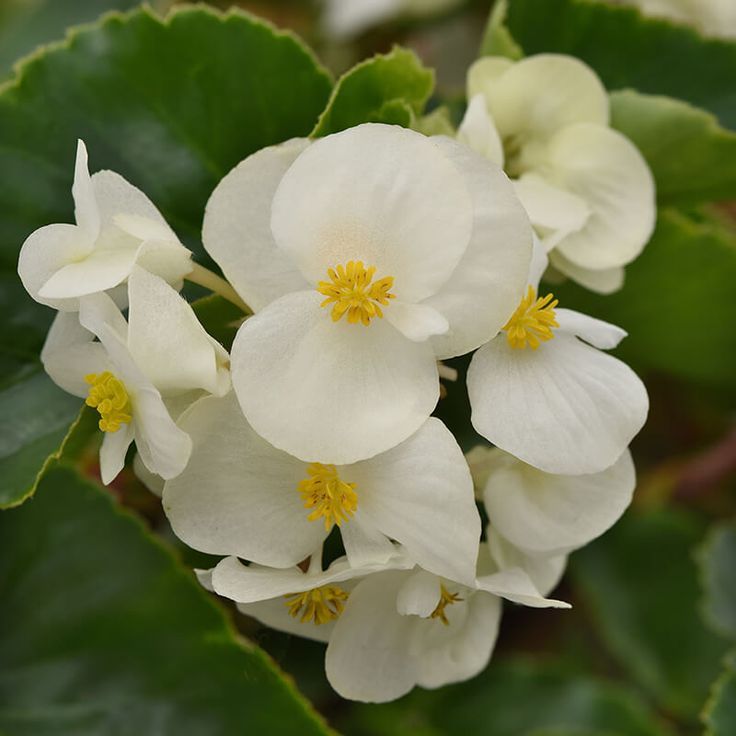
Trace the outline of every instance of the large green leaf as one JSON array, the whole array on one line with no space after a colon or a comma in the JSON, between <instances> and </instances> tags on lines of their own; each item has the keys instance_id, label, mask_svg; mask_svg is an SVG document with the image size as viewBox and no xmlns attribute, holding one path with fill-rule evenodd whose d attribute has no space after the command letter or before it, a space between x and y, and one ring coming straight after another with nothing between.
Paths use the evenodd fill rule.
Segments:
<instances>
[{"instance_id":1,"label":"large green leaf","mask_svg":"<svg viewBox=\"0 0 736 736\"><path fill-rule=\"evenodd\" d=\"M396 703L383 706L356 706L340 725L352 736L537 736L566 735L585 736L590 733L599 736L661 736L670 733L646 707L637 695L617 686L591 678L580 677L559 666L521 659L492 662L486 673L470 681L431 692L418 690Z\"/></svg>"},{"instance_id":2,"label":"large green leaf","mask_svg":"<svg viewBox=\"0 0 736 736\"><path fill-rule=\"evenodd\" d=\"M434 75L432 71L424 67L412 51L397 47L388 54L375 56L360 63L341 77L334 89L331 98L314 131L314 135L321 136L340 131L364 122L379 122L409 126L413 123L417 114L421 113L434 87Z\"/></svg>"},{"instance_id":3,"label":"large green leaf","mask_svg":"<svg viewBox=\"0 0 736 736\"><path fill-rule=\"evenodd\" d=\"M80 410L80 399L60 391L43 372L37 372L25 379L0 391L0 412L5 419L0 426L0 508L10 507L21 503L33 494L44 470L52 459L60 455L65 440Z\"/></svg>"},{"instance_id":4,"label":"large green leaf","mask_svg":"<svg viewBox=\"0 0 736 736\"><path fill-rule=\"evenodd\" d=\"M693 550L702 535L701 525L689 516L671 510L639 516L631 513L602 538L573 556L573 575L612 657L665 708L683 718L694 720L720 667L727 644L708 629L701 618L698 604L699 586Z\"/></svg>"},{"instance_id":5,"label":"large green leaf","mask_svg":"<svg viewBox=\"0 0 736 736\"><path fill-rule=\"evenodd\" d=\"M571 283L555 286L554 290L562 305L582 311L617 324L628 330L630 334L622 343L617 353L639 371L658 371L733 392L733 378L736 373L736 332L733 328L733 313L729 306L733 300L733 286L736 281L736 239L732 229L710 220L698 222L677 212L662 211L654 237L639 258L626 268L626 281L622 290L610 296L596 295Z\"/></svg>"},{"instance_id":6,"label":"large green leaf","mask_svg":"<svg viewBox=\"0 0 736 736\"><path fill-rule=\"evenodd\" d=\"M704 610L707 621L711 623L716 631L736 640L736 523L718 525L710 531L704 545L699 551L698 558L705 595Z\"/></svg>"},{"instance_id":7,"label":"large green leaf","mask_svg":"<svg viewBox=\"0 0 736 736\"><path fill-rule=\"evenodd\" d=\"M736 731L736 652L731 652L727 658L723 672L714 684L702 715L702 719L706 726L706 736L732 736Z\"/></svg>"},{"instance_id":8,"label":"large green leaf","mask_svg":"<svg viewBox=\"0 0 736 736\"><path fill-rule=\"evenodd\" d=\"M715 116L681 101L661 96L649 96L629 90L611 94L612 126L622 132L636 144L645 157L656 179L658 200L661 205L671 204L686 205L722 199L736 198L736 133L721 128Z\"/></svg>"},{"instance_id":9,"label":"large green leaf","mask_svg":"<svg viewBox=\"0 0 736 736\"><path fill-rule=\"evenodd\" d=\"M555 52L571 54L583 59L595 69L608 89L634 88L646 93L663 94L687 100L716 114L727 127L736 129L736 90L734 86L734 70L736 66L736 43L704 38L693 29L664 20L644 17L634 8L591 0L510 0L506 22L511 35L527 55L543 52Z\"/></svg>"},{"instance_id":10,"label":"large green leaf","mask_svg":"<svg viewBox=\"0 0 736 736\"><path fill-rule=\"evenodd\" d=\"M0 514L0 595L3 625L0 629L0 732L21 736L80 736L156 734L162 736L257 734L325 734L325 729L305 702L261 651L239 638L209 597L160 544L155 541L132 516L114 507L110 496L67 469L57 468L47 474L33 503Z\"/></svg>"}]
</instances>

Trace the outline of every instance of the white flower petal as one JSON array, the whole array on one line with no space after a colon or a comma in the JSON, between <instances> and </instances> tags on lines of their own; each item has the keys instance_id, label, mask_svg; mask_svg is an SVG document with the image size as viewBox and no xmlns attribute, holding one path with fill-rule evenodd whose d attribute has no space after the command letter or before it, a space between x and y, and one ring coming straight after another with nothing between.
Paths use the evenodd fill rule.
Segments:
<instances>
[{"instance_id":1,"label":"white flower petal","mask_svg":"<svg viewBox=\"0 0 736 736\"><path fill-rule=\"evenodd\" d=\"M586 124L579 124L563 129L550 141L547 152L550 181L585 199L591 210L591 215L582 229L565 237L557 246L566 259L579 266L590 269L604 269L623 266L637 257L649 239L654 228L656 216L654 180L645 160L632 142L618 132L602 126Z\"/></svg>"},{"instance_id":2,"label":"white flower petal","mask_svg":"<svg viewBox=\"0 0 736 736\"><path fill-rule=\"evenodd\" d=\"M501 601L498 597L482 592L474 592L464 601L448 606L446 612L450 623L447 627L437 620L418 620L419 636L415 639L414 646L417 651L417 684L426 688L437 688L450 683L466 680L478 674L487 666L495 645L502 612ZM456 612L465 614L457 617Z\"/></svg>"},{"instance_id":3,"label":"white flower petal","mask_svg":"<svg viewBox=\"0 0 736 736\"><path fill-rule=\"evenodd\" d=\"M481 156L462 145L443 136L430 139L456 166L463 175L473 198L474 215L472 236L467 249L448 282L425 303L442 313L450 323L450 332L432 339L438 358L447 358L466 353L491 339L504 324L517 305L526 286L531 254L532 232L528 219L505 174Z\"/></svg>"},{"instance_id":4,"label":"white flower petal","mask_svg":"<svg viewBox=\"0 0 736 736\"><path fill-rule=\"evenodd\" d=\"M619 290L623 287L626 272L622 266L600 269L587 269L571 262L556 248L550 254L550 264L561 274L568 277L587 289L605 295L611 294Z\"/></svg>"},{"instance_id":5,"label":"white flower petal","mask_svg":"<svg viewBox=\"0 0 736 736\"><path fill-rule=\"evenodd\" d=\"M395 547L387 537L369 521L366 521L362 512L359 496L358 507L354 515L345 523L341 525L341 536L348 560L352 566L379 565L385 565L390 558L395 554Z\"/></svg>"},{"instance_id":6,"label":"white flower petal","mask_svg":"<svg viewBox=\"0 0 736 736\"><path fill-rule=\"evenodd\" d=\"M303 560L317 548L327 535L322 520L310 521L298 491L298 483L308 476L306 465L269 445L256 434L243 417L233 393L221 398L209 397L201 400L182 416L178 424L193 440L192 458L185 471L164 486L164 508L176 534L191 547L211 554L232 555L275 567L289 567Z\"/></svg>"},{"instance_id":7,"label":"white flower petal","mask_svg":"<svg viewBox=\"0 0 736 736\"><path fill-rule=\"evenodd\" d=\"M345 41L373 26L381 23L400 13L402 9L402 0L327 0L322 20L326 34L336 40Z\"/></svg>"},{"instance_id":8,"label":"white flower petal","mask_svg":"<svg viewBox=\"0 0 736 736\"><path fill-rule=\"evenodd\" d=\"M626 331L617 326L575 311L563 308L555 308L555 316L560 330L576 336L597 348L606 350L615 348L627 335Z\"/></svg>"},{"instance_id":9,"label":"white flower petal","mask_svg":"<svg viewBox=\"0 0 736 736\"><path fill-rule=\"evenodd\" d=\"M271 225L276 242L290 256L309 282L315 285L326 278L328 269L354 260L376 268L376 278L394 277L392 291L401 301L418 302L436 292L449 278L468 245L473 219L471 198L460 175L451 162L423 135L400 127L380 124L364 124L316 141L299 156L283 177L273 198Z\"/></svg>"},{"instance_id":10,"label":"white flower petal","mask_svg":"<svg viewBox=\"0 0 736 736\"><path fill-rule=\"evenodd\" d=\"M391 571L370 576L359 583L350 595L345 610L337 621L327 648L325 663L327 678L335 691L344 698L366 702L387 702L408 693L417 682L418 668L416 659L409 654L414 624L424 620L398 614L396 607L397 594L406 579L405 573Z\"/></svg>"},{"instance_id":11,"label":"white flower petal","mask_svg":"<svg viewBox=\"0 0 736 736\"><path fill-rule=\"evenodd\" d=\"M476 96L480 95L484 98L491 93L494 84L514 65L514 61L505 57L497 56L484 56L473 63L470 67L467 74L467 97L470 101Z\"/></svg>"},{"instance_id":12,"label":"white flower petal","mask_svg":"<svg viewBox=\"0 0 736 736\"><path fill-rule=\"evenodd\" d=\"M421 342L435 335L441 335L448 331L449 324L446 318L435 309L424 304L408 304L395 300L390 303L390 309L386 309L384 313L386 320L409 339L416 342Z\"/></svg>"},{"instance_id":13,"label":"white flower petal","mask_svg":"<svg viewBox=\"0 0 736 736\"><path fill-rule=\"evenodd\" d=\"M134 438L134 428L133 423L122 424L117 432L105 432L100 451L100 468L102 483L107 485L113 481L124 467L125 460L127 451Z\"/></svg>"},{"instance_id":14,"label":"white flower petal","mask_svg":"<svg viewBox=\"0 0 736 736\"><path fill-rule=\"evenodd\" d=\"M318 625L311 621L302 622L299 618L292 617L287 606L287 602L283 597L244 604L238 604L237 607L240 612L253 618L272 629L304 638L324 643L329 641L336 622L334 620ZM348 583L346 587L350 587L353 583Z\"/></svg>"},{"instance_id":15,"label":"white flower petal","mask_svg":"<svg viewBox=\"0 0 736 736\"><path fill-rule=\"evenodd\" d=\"M537 350L511 348L504 336L500 336L476 352L469 368L467 382L472 409L472 422L477 431L494 444L530 464L549 473L571 474L594 473L609 467L617 460L644 423L648 409L648 397L642 382L624 363L558 330L553 339L540 345Z\"/></svg>"},{"instance_id":16,"label":"white flower petal","mask_svg":"<svg viewBox=\"0 0 736 736\"><path fill-rule=\"evenodd\" d=\"M457 140L498 166L503 168L504 160L504 153L501 139L486 106L485 99L482 94L476 94L470 100L465 114L457 132Z\"/></svg>"},{"instance_id":17,"label":"white flower petal","mask_svg":"<svg viewBox=\"0 0 736 736\"><path fill-rule=\"evenodd\" d=\"M476 581L479 589L521 605L538 608L571 608L570 604L559 600L546 598L538 591L529 575L521 567L512 567L480 578Z\"/></svg>"},{"instance_id":18,"label":"white flower petal","mask_svg":"<svg viewBox=\"0 0 736 736\"><path fill-rule=\"evenodd\" d=\"M347 481L356 483L356 491L362 516L388 537L401 543L413 559L424 568L439 575L469 583L474 579L478 545L481 530L480 519L475 503L472 482L466 461L452 434L439 420L430 417L416 433L395 448L372 459L341 469L341 476Z\"/></svg>"},{"instance_id":19,"label":"white flower petal","mask_svg":"<svg viewBox=\"0 0 736 736\"><path fill-rule=\"evenodd\" d=\"M139 454L137 452L133 459L132 467L135 475L151 493L160 498L162 497L165 482L162 477L150 471L144 464Z\"/></svg>"},{"instance_id":20,"label":"white flower petal","mask_svg":"<svg viewBox=\"0 0 736 736\"><path fill-rule=\"evenodd\" d=\"M575 57L554 54L538 54L509 65L505 70L498 64L476 62L477 68L471 68L470 77L474 94L482 91L502 138L513 137L518 139L522 146L531 139L546 139L557 131L573 123L586 122L604 125L608 123L609 108L607 92L593 70Z\"/></svg>"},{"instance_id":21,"label":"white flower petal","mask_svg":"<svg viewBox=\"0 0 736 736\"><path fill-rule=\"evenodd\" d=\"M39 228L28 237L21 248L18 265L18 272L24 286L33 299L52 308L74 312L78 307L78 298L54 299L41 297L39 292L54 274L68 264L84 258L92 251L94 243L92 237L76 226L67 224L54 224Z\"/></svg>"},{"instance_id":22,"label":"white flower petal","mask_svg":"<svg viewBox=\"0 0 736 736\"><path fill-rule=\"evenodd\" d=\"M199 322L190 305L165 281L139 267L135 267L128 281L129 297L128 346L137 364L145 367L146 376L161 393L177 393L199 388L214 394L220 394L227 390L227 379L220 374L227 372L222 363L227 360L227 353L213 341Z\"/></svg>"},{"instance_id":23,"label":"white flower petal","mask_svg":"<svg viewBox=\"0 0 736 736\"><path fill-rule=\"evenodd\" d=\"M94 335L80 325L77 312L59 312L53 321L40 356L42 362L47 373L55 383L69 393L81 397L87 397L90 385L85 381L85 375L98 374L110 369L110 361L104 347L98 342L94 342Z\"/></svg>"},{"instance_id":24,"label":"white flower petal","mask_svg":"<svg viewBox=\"0 0 736 736\"><path fill-rule=\"evenodd\" d=\"M430 344L410 342L384 319L375 318L368 326L331 321L329 309L320 308L321 296L316 292L298 292L281 298L245 322L236 336L231 355L233 384L244 413L255 430L272 444L306 461L344 464L375 455L401 442L421 425L434 408L439 397L439 383L435 359Z\"/></svg>"},{"instance_id":25,"label":"white flower petal","mask_svg":"<svg viewBox=\"0 0 736 736\"><path fill-rule=\"evenodd\" d=\"M530 466L507 454L499 455L497 463L490 475L484 493L484 502L491 524L506 540L528 552L559 555L586 545L613 525L621 516L631 501L636 481L634 465L627 449L612 466L598 473L581 475L559 475L546 473Z\"/></svg>"},{"instance_id":26,"label":"white flower petal","mask_svg":"<svg viewBox=\"0 0 736 736\"><path fill-rule=\"evenodd\" d=\"M502 570L513 568L521 568L528 574L534 585L541 595L546 596L559 584L567 564L567 555L552 556L545 554L534 555L514 546L500 535L490 526L487 530L488 550L493 562ZM481 550L481 555L485 554Z\"/></svg>"},{"instance_id":27,"label":"white flower petal","mask_svg":"<svg viewBox=\"0 0 736 736\"><path fill-rule=\"evenodd\" d=\"M278 145L262 149L245 159L221 180L208 201L205 212L202 235L205 248L220 267L237 292L254 311L258 311L274 300L288 293L308 288L308 284L287 254L276 247L271 230L271 206L274 194L285 172L297 157L309 144L308 139L295 139Z\"/></svg>"},{"instance_id":28,"label":"white flower petal","mask_svg":"<svg viewBox=\"0 0 736 736\"><path fill-rule=\"evenodd\" d=\"M436 608L440 600L441 595L440 580L437 576L424 570L418 569L409 576L398 591L397 598L397 612L402 615L413 615L425 618L429 617Z\"/></svg>"},{"instance_id":29,"label":"white flower petal","mask_svg":"<svg viewBox=\"0 0 736 736\"><path fill-rule=\"evenodd\" d=\"M86 146L82 140L78 140L75 165L74 182L72 188L72 194L75 206L75 217L77 224L86 237L92 239L96 238L100 228L100 218L88 168L88 158Z\"/></svg>"}]
</instances>

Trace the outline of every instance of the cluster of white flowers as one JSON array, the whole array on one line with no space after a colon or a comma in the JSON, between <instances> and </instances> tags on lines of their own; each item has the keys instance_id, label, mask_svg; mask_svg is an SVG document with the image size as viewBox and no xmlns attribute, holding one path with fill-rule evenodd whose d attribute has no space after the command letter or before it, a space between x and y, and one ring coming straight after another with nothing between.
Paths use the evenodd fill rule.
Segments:
<instances>
[{"instance_id":1,"label":"cluster of white flowers","mask_svg":"<svg viewBox=\"0 0 736 736\"><path fill-rule=\"evenodd\" d=\"M111 171L88 176L85 146L79 145L73 190L77 224L45 226L28 237L20 256L19 273L32 297L59 310L41 357L52 380L96 409L104 439L99 456L105 484L121 471L130 443L136 442L138 474L161 495L175 534L195 549L224 557L215 568L200 572L201 583L269 626L328 643L325 669L334 689L346 698L389 701L416 686L434 687L473 676L487 664L495 643L503 599L531 607L568 606L547 596L561 578L567 555L611 527L630 501L636 478L627 446L644 423L649 402L642 383L625 364L605 353L625 336L619 328L568 309L537 289L551 249L557 269L598 283L641 250L652 226L652 180L633 146L607 128L606 96L592 73L573 60L545 57L521 62L482 60L470 73L472 100L458 137L430 137L395 126L368 123L315 141L296 139L251 154L220 182L206 207L202 241L228 281L202 271L145 195ZM440 396L440 377L452 373L440 361L475 351L467 376L474 428L493 445L464 456L451 432L432 414ZM239 329L230 354L209 336L177 289L187 277L253 309ZM323 546L330 535L344 553L324 568ZM489 522L484 530L478 504L483 503Z\"/></svg>"}]
</instances>

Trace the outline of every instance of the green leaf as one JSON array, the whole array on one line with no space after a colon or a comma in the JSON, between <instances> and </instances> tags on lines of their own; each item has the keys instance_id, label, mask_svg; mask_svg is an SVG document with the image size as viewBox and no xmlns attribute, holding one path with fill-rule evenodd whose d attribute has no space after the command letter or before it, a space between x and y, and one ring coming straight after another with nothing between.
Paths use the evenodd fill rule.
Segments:
<instances>
[{"instance_id":1,"label":"green leaf","mask_svg":"<svg viewBox=\"0 0 736 736\"><path fill-rule=\"evenodd\" d=\"M656 180L658 201L662 205L690 205L708 201L736 198L736 133L723 129L713 115L681 101L665 97L643 95L631 90L611 94L612 126L632 140L642 152L652 170Z\"/></svg>"},{"instance_id":2,"label":"green leaf","mask_svg":"<svg viewBox=\"0 0 736 736\"><path fill-rule=\"evenodd\" d=\"M64 444L80 413L81 399L62 392L43 372L37 372L27 378L0 391L0 413L5 418L0 428L0 508L7 508L20 504L34 493L40 479L50 462L61 455Z\"/></svg>"},{"instance_id":3,"label":"green leaf","mask_svg":"<svg viewBox=\"0 0 736 736\"><path fill-rule=\"evenodd\" d=\"M692 550L702 537L701 525L691 516L670 510L639 516L629 514L601 539L572 556L573 577L613 658L664 708L684 719L694 719L705 699L710 684L720 670L720 661L726 650L726 642L715 635L705 625L698 610L699 584Z\"/></svg>"},{"instance_id":4,"label":"green leaf","mask_svg":"<svg viewBox=\"0 0 736 736\"><path fill-rule=\"evenodd\" d=\"M378 706L355 706L340 727L352 736L402 736L409 733L419 736L538 736L556 734L568 736L661 736L670 733L647 708L636 694L606 682L573 674L566 667L519 658L494 661L482 675L469 681L430 692L418 690L397 703Z\"/></svg>"},{"instance_id":5,"label":"green leaf","mask_svg":"<svg viewBox=\"0 0 736 736\"><path fill-rule=\"evenodd\" d=\"M736 524L732 523L718 525L710 530L703 547L699 550L698 557L704 590L704 609L706 620L712 624L715 631L736 640Z\"/></svg>"},{"instance_id":6,"label":"green leaf","mask_svg":"<svg viewBox=\"0 0 736 736\"><path fill-rule=\"evenodd\" d=\"M527 55L543 52L567 53L579 57L595 69L608 89L634 88L644 93L661 94L686 100L717 115L726 128L736 129L736 97L733 83L736 64L736 43L705 38L689 27L660 19L644 17L634 8L591 0L510 0L506 22L511 35Z\"/></svg>"},{"instance_id":7,"label":"green leaf","mask_svg":"<svg viewBox=\"0 0 736 736\"><path fill-rule=\"evenodd\" d=\"M313 132L313 136L322 136L337 132L364 122L383 122L410 127L423 109L434 87L434 73L423 66L414 52L396 46L389 54L375 56L360 63L343 75L335 86L329 102Z\"/></svg>"},{"instance_id":8,"label":"green leaf","mask_svg":"<svg viewBox=\"0 0 736 736\"><path fill-rule=\"evenodd\" d=\"M110 14L98 25L73 31L66 41L40 52L21 65L17 79L0 90L0 212L0 270L9 275L15 272L20 245L33 230L48 223L73 221L71 190L76 139L84 139L90 152L91 170L112 168L147 193L187 244L200 256L204 254L198 242L205 203L218 181L242 159L260 148L311 132L330 95L331 80L312 55L291 33L277 31L264 22L237 11L222 15L204 8L184 8L163 21L144 8L126 15ZM37 350L36 333L48 325L52 311L41 310L32 347ZM11 313L3 311L0 334L5 345Z\"/></svg>"},{"instance_id":9,"label":"green leaf","mask_svg":"<svg viewBox=\"0 0 736 736\"><path fill-rule=\"evenodd\" d=\"M0 639L0 731L19 736L95 736L99 734L181 736L252 734L315 735L327 733L322 723L262 651L240 638L214 603L162 545L154 540L130 514L114 507L110 495L62 467L48 472L33 503L0 514L0 597L4 611Z\"/></svg>"},{"instance_id":10,"label":"green leaf","mask_svg":"<svg viewBox=\"0 0 736 736\"><path fill-rule=\"evenodd\" d=\"M726 306L733 301L733 285L736 280L736 239L731 229L711 220L697 222L678 212L662 210L655 234L640 256L627 268L624 288L611 296L596 295L569 282L553 288L562 306L573 308L619 325L630 332L623 342L616 353L640 372L656 371L733 393L733 377L736 373L736 332L733 328L732 312Z\"/></svg>"},{"instance_id":11,"label":"green leaf","mask_svg":"<svg viewBox=\"0 0 736 736\"><path fill-rule=\"evenodd\" d=\"M706 726L706 736L732 736L736 731L736 652L731 652L726 659L724 671L714 684L702 715L703 722Z\"/></svg>"},{"instance_id":12,"label":"green leaf","mask_svg":"<svg viewBox=\"0 0 736 736\"><path fill-rule=\"evenodd\" d=\"M517 60L523 57L523 51L511 34L505 23L508 10L508 0L497 0L492 8L482 41L479 56L503 56L513 60Z\"/></svg>"}]
</instances>

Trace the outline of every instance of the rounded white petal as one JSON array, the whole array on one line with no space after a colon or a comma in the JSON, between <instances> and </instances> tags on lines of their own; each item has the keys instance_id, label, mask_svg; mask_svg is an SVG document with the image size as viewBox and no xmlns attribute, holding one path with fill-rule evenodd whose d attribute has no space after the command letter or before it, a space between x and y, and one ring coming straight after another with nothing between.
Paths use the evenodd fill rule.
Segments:
<instances>
[{"instance_id":1,"label":"rounded white petal","mask_svg":"<svg viewBox=\"0 0 736 736\"><path fill-rule=\"evenodd\" d=\"M545 598L536 587L533 581L526 571L519 567L514 567L498 571L487 576L482 577L477 580L478 589L518 604L538 608L572 608L569 603L555 599Z\"/></svg>"},{"instance_id":2,"label":"rounded white petal","mask_svg":"<svg viewBox=\"0 0 736 736\"><path fill-rule=\"evenodd\" d=\"M602 126L585 124L566 127L550 141L547 150L549 177L551 182L583 198L591 209L591 214L583 228L566 236L556 247L564 257L577 266L589 269L606 269L625 265L636 258L649 240L654 228L656 216L655 190L653 177L644 159L634 144L618 132Z\"/></svg>"},{"instance_id":3,"label":"rounded white petal","mask_svg":"<svg viewBox=\"0 0 736 736\"><path fill-rule=\"evenodd\" d=\"M559 273L569 278L589 290L606 295L614 293L623 287L626 272L622 266L600 269L587 269L571 262L558 250L553 250L550 254L550 263Z\"/></svg>"},{"instance_id":4,"label":"rounded white petal","mask_svg":"<svg viewBox=\"0 0 736 736\"><path fill-rule=\"evenodd\" d=\"M473 63L468 70L467 77L467 98L471 100L480 94L484 99L492 90L494 83L514 65L514 61L506 57L498 56L484 56Z\"/></svg>"},{"instance_id":5,"label":"rounded white petal","mask_svg":"<svg viewBox=\"0 0 736 736\"><path fill-rule=\"evenodd\" d=\"M473 93L482 92L502 138L516 138L522 147L532 139L545 139L572 123L586 122L604 125L608 124L609 106L607 93L593 70L575 57L555 54L540 54L520 60L503 69L500 64L480 61L470 74Z\"/></svg>"},{"instance_id":6,"label":"rounded white petal","mask_svg":"<svg viewBox=\"0 0 736 736\"><path fill-rule=\"evenodd\" d=\"M564 573L567 563L567 554L553 556L542 554L531 554L513 545L496 532L491 526L487 528L488 551L494 564L502 570L513 568L520 568L526 572L541 595L546 596L558 585ZM486 554L482 550L481 555Z\"/></svg>"},{"instance_id":7,"label":"rounded white petal","mask_svg":"<svg viewBox=\"0 0 736 736\"><path fill-rule=\"evenodd\" d=\"M77 226L66 224L53 224L37 229L25 241L19 254L18 272L24 286L32 298L41 303L56 309L71 311L78 309L78 298L61 298L56 299L41 297L39 292L53 275L68 264L86 257L93 249L93 239Z\"/></svg>"},{"instance_id":8,"label":"rounded white petal","mask_svg":"<svg viewBox=\"0 0 736 736\"><path fill-rule=\"evenodd\" d=\"M134 428L133 423L122 424L117 432L105 432L100 451L100 471L103 484L107 485L113 481L124 467L127 450L134 439Z\"/></svg>"},{"instance_id":9,"label":"rounded white petal","mask_svg":"<svg viewBox=\"0 0 736 736\"><path fill-rule=\"evenodd\" d=\"M612 465L621 455L644 423L648 409L648 397L642 382L630 368L620 361L587 345L564 332L557 331L555 337L535 350L512 349L503 334L476 352L469 368L467 382L472 409L472 422L477 431L494 444L530 464L549 473L571 474L595 473Z\"/></svg>"},{"instance_id":10,"label":"rounded white petal","mask_svg":"<svg viewBox=\"0 0 736 736\"><path fill-rule=\"evenodd\" d=\"M555 316L560 330L576 336L597 348L608 350L617 347L621 340L627 336L627 332L620 327L575 311L563 308L555 308Z\"/></svg>"},{"instance_id":11,"label":"rounded white petal","mask_svg":"<svg viewBox=\"0 0 736 736\"><path fill-rule=\"evenodd\" d=\"M47 373L55 383L69 393L81 397L87 397L90 385L85 381L85 376L93 373L98 374L110 369L110 360L102 344L94 341L94 335L80 324L78 314L74 312L59 312L52 323L40 356L42 362Z\"/></svg>"},{"instance_id":12,"label":"rounded white petal","mask_svg":"<svg viewBox=\"0 0 736 736\"><path fill-rule=\"evenodd\" d=\"M191 307L177 292L162 279L136 266L128 280L129 308L128 347L138 365L144 369L147 377L159 391L166 394L183 392L199 388L214 394L221 394L227 391L227 371L223 366L228 354L207 333L198 320Z\"/></svg>"},{"instance_id":13,"label":"rounded white petal","mask_svg":"<svg viewBox=\"0 0 736 736\"><path fill-rule=\"evenodd\" d=\"M360 499L357 510L347 523L342 524L340 532L345 551L350 564L354 566L379 565L385 565L395 553L395 548L393 544L371 521L366 519L361 509Z\"/></svg>"},{"instance_id":14,"label":"rounded white petal","mask_svg":"<svg viewBox=\"0 0 736 736\"><path fill-rule=\"evenodd\" d=\"M444 137L430 139L453 162L464 177L473 199L473 233L467 249L448 282L433 296L425 302L445 316L451 325L448 332L432 339L438 358L448 358L466 353L491 339L504 324L517 305L526 286L532 246L532 230L525 212L505 174L495 166L467 147Z\"/></svg>"},{"instance_id":15,"label":"rounded white petal","mask_svg":"<svg viewBox=\"0 0 736 736\"><path fill-rule=\"evenodd\" d=\"M422 342L435 335L441 335L447 332L449 328L449 324L446 318L434 308L423 304L408 304L394 300L390 305L391 309L386 309L384 313L386 320L409 339L416 342Z\"/></svg>"},{"instance_id":16,"label":"rounded white petal","mask_svg":"<svg viewBox=\"0 0 736 736\"><path fill-rule=\"evenodd\" d=\"M558 475L543 472L507 454L499 454L497 463L490 475L484 493L484 503L491 523L495 530L511 543L527 552L560 555L585 545L610 528L621 516L631 501L636 481L635 469L630 454L627 449L612 466L598 473L581 475Z\"/></svg>"},{"instance_id":17,"label":"rounded white petal","mask_svg":"<svg viewBox=\"0 0 736 736\"><path fill-rule=\"evenodd\" d=\"M237 605L238 611L255 619L264 625L281 632L324 643L329 641L336 622L334 620L318 625L311 621L302 622L298 617L292 617L287 606L287 601L283 598L279 598ZM346 585L350 587L352 583Z\"/></svg>"},{"instance_id":18,"label":"rounded white petal","mask_svg":"<svg viewBox=\"0 0 736 736\"><path fill-rule=\"evenodd\" d=\"M413 641L418 661L417 685L428 688L437 688L450 683L466 680L478 674L487 666L496 642L502 612L501 599L481 591L467 594L467 600L447 606L446 612L450 623L446 626L436 619L419 620L416 625L420 635Z\"/></svg>"},{"instance_id":19,"label":"rounded white petal","mask_svg":"<svg viewBox=\"0 0 736 736\"><path fill-rule=\"evenodd\" d=\"M404 302L418 302L433 294L449 277L468 245L473 221L472 201L461 176L451 162L423 135L400 127L380 124L364 124L316 141L299 156L283 177L274 196L271 212L271 226L277 245L289 255L308 281L314 285L327 278L327 269L356 260L376 268L376 278L394 277L392 292Z\"/></svg>"},{"instance_id":20,"label":"rounded white petal","mask_svg":"<svg viewBox=\"0 0 736 736\"><path fill-rule=\"evenodd\" d=\"M204 247L221 268L225 276L242 298L254 311L258 311L274 300L288 293L308 288L308 284L287 254L276 247L271 230L271 207L274 194L284 174L296 158L310 143L305 139L295 139L278 145L262 149L245 159L222 179L212 194L206 206L202 234Z\"/></svg>"},{"instance_id":21,"label":"rounded white petal","mask_svg":"<svg viewBox=\"0 0 736 736\"><path fill-rule=\"evenodd\" d=\"M504 163L504 154L502 142L488 111L483 94L475 94L470 100L465 114L457 132L457 140L493 163L502 168Z\"/></svg>"},{"instance_id":22,"label":"rounded white petal","mask_svg":"<svg viewBox=\"0 0 736 736\"><path fill-rule=\"evenodd\" d=\"M387 536L403 545L411 557L424 568L439 575L468 583L474 579L481 523L474 499L472 481L466 461L452 434L438 419L429 418L415 434L393 449L369 460L341 469L341 477L356 484L359 508L363 519Z\"/></svg>"},{"instance_id":23,"label":"rounded white petal","mask_svg":"<svg viewBox=\"0 0 736 736\"><path fill-rule=\"evenodd\" d=\"M210 554L232 555L275 567L290 567L302 561L316 549L327 535L322 520L310 521L298 490L298 483L308 476L306 465L271 446L257 435L243 417L233 393L221 398L208 397L196 403L179 421L180 428L191 436L193 443L191 460L183 473L166 484L163 496L164 508L176 534L191 547Z\"/></svg>"},{"instance_id":24,"label":"rounded white petal","mask_svg":"<svg viewBox=\"0 0 736 736\"><path fill-rule=\"evenodd\" d=\"M419 675L417 659L409 653L415 623L425 621L416 617L400 615L396 609L397 593L407 578L407 573L391 571L370 576L359 583L350 595L345 609L335 626L327 649L325 663L327 678L335 691L344 698L366 702L387 702L407 693L415 686Z\"/></svg>"},{"instance_id":25,"label":"rounded white petal","mask_svg":"<svg viewBox=\"0 0 736 736\"><path fill-rule=\"evenodd\" d=\"M233 385L246 417L256 431L274 445L306 461L345 464L369 457L393 447L417 430L435 407L439 394L439 382L435 359L429 342L417 343L408 340L384 319L375 318L369 326L332 321L329 309L320 308L321 294L305 291L284 296L246 321L236 336L231 353Z\"/></svg>"},{"instance_id":26,"label":"rounded white petal","mask_svg":"<svg viewBox=\"0 0 736 736\"><path fill-rule=\"evenodd\" d=\"M441 594L441 582L438 576L421 569L412 572L400 588L397 595L397 611L402 615L413 615L425 618L429 617L436 608L440 600Z\"/></svg>"}]
</instances>

